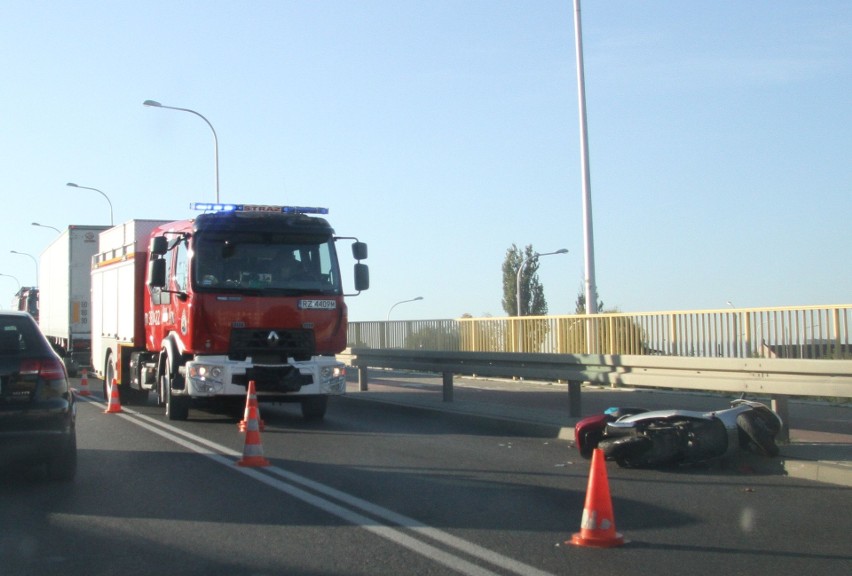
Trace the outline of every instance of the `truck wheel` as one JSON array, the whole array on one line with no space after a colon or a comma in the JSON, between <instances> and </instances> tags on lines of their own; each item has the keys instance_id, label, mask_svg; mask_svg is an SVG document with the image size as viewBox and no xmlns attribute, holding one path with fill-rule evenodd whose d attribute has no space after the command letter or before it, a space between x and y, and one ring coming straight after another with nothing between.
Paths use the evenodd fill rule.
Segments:
<instances>
[{"instance_id":1,"label":"truck wheel","mask_svg":"<svg viewBox=\"0 0 852 576\"><path fill-rule=\"evenodd\" d=\"M301 409L304 420L315 421L322 420L326 414L328 397L326 396L313 396L305 398L301 402Z\"/></svg>"},{"instance_id":2,"label":"truck wheel","mask_svg":"<svg viewBox=\"0 0 852 576\"><path fill-rule=\"evenodd\" d=\"M62 357L62 358L67 370L69 377L75 378L80 375L80 371L79 364L70 356Z\"/></svg>"},{"instance_id":3,"label":"truck wheel","mask_svg":"<svg viewBox=\"0 0 852 576\"><path fill-rule=\"evenodd\" d=\"M174 396L171 392L172 376L168 373L164 373L160 379L160 390L159 399L165 407L166 416L169 420L182 421L188 419L189 405L189 397Z\"/></svg>"},{"instance_id":4,"label":"truck wheel","mask_svg":"<svg viewBox=\"0 0 852 576\"><path fill-rule=\"evenodd\" d=\"M119 385L120 402L131 405L138 405L147 403L148 395L148 391L135 389L131 388L129 384ZM109 384L116 378L117 372L114 357L114 355L110 354L107 361L104 373L104 378L105 398L109 400Z\"/></svg>"},{"instance_id":5,"label":"truck wheel","mask_svg":"<svg viewBox=\"0 0 852 576\"><path fill-rule=\"evenodd\" d=\"M108 403L110 396L110 386L113 380L116 377L115 364L111 353L107 358L104 368L103 389L103 397Z\"/></svg>"}]
</instances>

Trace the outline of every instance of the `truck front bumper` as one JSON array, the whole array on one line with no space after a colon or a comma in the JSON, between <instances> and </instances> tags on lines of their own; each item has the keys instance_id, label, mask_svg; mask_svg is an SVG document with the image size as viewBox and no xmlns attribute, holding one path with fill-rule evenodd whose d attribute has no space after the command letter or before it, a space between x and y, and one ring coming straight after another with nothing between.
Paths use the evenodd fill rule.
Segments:
<instances>
[{"instance_id":1,"label":"truck front bumper","mask_svg":"<svg viewBox=\"0 0 852 576\"><path fill-rule=\"evenodd\" d=\"M330 357L317 356L308 361L273 365L256 365L249 359L244 362L230 360L224 356L212 356L208 357L198 357L186 363L184 368L185 386L184 391L173 390L173 394L194 397L245 396L249 380L254 380L257 393L268 398L278 396L339 395L345 394L346 382L345 365Z\"/></svg>"}]
</instances>

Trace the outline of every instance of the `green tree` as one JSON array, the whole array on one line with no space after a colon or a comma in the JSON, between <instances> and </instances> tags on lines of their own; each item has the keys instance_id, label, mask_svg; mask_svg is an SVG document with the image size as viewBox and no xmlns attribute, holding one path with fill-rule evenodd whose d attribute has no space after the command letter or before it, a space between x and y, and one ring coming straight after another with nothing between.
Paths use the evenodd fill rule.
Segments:
<instances>
[{"instance_id":1,"label":"green tree","mask_svg":"<svg viewBox=\"0 0 852 576\"><path fill-rule=\"evenodd\" d=\"M521 265L526 261L520 279L520 289L521 315L547 315L548 309L543 289L537 274L539 265L538 257L530 244L522 251L514 243L508 250L502 267L503 273L503 293L502 306L507 315L516 316L518 312L518 271Z\"/></svg>"},{"instance_id":2,"label":"green tree","mask_svg":"<svg viewBox=\"0 0 852 576\"><path fill-rule=\"evenodd\" d=\"M581 284L578 294L576 302L575 307L576 314L586 314L586 304L585 285ZM604 312L604 304L599 295L595 290L595 296L598 302L597 308L598 312Z\"/></svg>"}]
</instances>

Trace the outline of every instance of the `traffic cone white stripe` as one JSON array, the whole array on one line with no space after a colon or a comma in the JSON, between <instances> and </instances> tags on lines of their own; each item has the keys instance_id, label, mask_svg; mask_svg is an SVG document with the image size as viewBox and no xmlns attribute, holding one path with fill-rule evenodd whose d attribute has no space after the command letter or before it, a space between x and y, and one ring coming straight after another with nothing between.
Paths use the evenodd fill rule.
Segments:
<instances>
[{"instance_id":1,"label":"traffic cone white stripe","mask_svg":"<svg viewBox=\"0 0 852 576\"><path fill-rule=\"evenodd\" d=\"M250 418L252 407L256 411L259 429L262 432L265 428L265 423L260 417L256 394L256 390L249 389L254 382L255 381L250 381L250 387L247 387L247 399L244 414L244 418L238 424L239 432L246 432L247 424Z\"/></svg>"},{"instance_id":2,"label":"traffic cone white stripe","mask_svg":"<svg viewBox=\"0 0 852 576\"><path fill-rule=\"evenodd\" d=\"M238 465L248 467L260 467L270 465L270 461L264 457L260 437L260 430L257 406L251 403L251 398L256 396L255 387L255 383L252 379L248 384L247 397L248 413L245 428L245 440L243 458L235 463Z\"/></svg>"},{"instance_id":3,"label":"traffic cone white stripe","mask_svg":"<svg viewBox=\"0 0 852 576\"><path fill-rule=\"evenodd\" d=\"M103 412L108 413L122 413L122 408L120 402L117 380L113 379L109 387L109 395L108 408Z\"/></svg>"}]
</instances>

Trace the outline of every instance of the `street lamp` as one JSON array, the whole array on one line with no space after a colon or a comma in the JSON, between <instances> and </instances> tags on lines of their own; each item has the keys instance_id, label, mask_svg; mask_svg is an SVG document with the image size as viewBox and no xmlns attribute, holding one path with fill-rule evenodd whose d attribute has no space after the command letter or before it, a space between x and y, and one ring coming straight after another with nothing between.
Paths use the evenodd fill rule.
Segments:
<instances>
[{"instance_id":1,"label":"street lamp","mask_svg":"<svg viewBox=\"0 0 852 576\"><path fill-rule=\"evenodd\" d=\"M32 225L38 227L48 228L56 231L58 233L62 233L59 229L52 226L46 225L41 224L36 222L32 222Z\"/></svg>"},{"instance_id":2,"label":"street lamp","mask_svg":"<svg viewBox=\"0 0 852 576\"><path fill-rule=\"evenodd\" d=\"M81 189L85 189L95 191L101 194L107 201L109 205L110 211L110 226L114 226L113 215L113 207L111 202L109 198L105 193L98 189L90 187L85 186L81 186L75 183L70 182L65 185Z\"/></svg>"},{"instance_id":3,"label":"street lamp","mask_svg":"<svg viewBox=\"0 0 852 576\"><path fill-rule=\"evenodd\" d=\"M10 253L27 256L32 259L35 265L36 271L36 279L35 286L39 285L38 284L38 279L39 273L38 266L38 262L34 256L30 254L16 251L14 250L10 250Z\"/></svg>"},{"instance_id":4,"label":"street lamp","mask_svg":"<svg viewBox=\"0 0 852 576\"><path fill-rule=\"evenodd\" d=\"M563 248L553 252L543 253L539 253L537 252L522 260L517 272L516 283L517 316L522 316L521 282L521 274L529 260L540 257L550 255L563 254L568 253L568 249Z\"/></svg>"},{"instance_id":5,"label":"street lamp","mask_svg":"<svg viewBox=\"0 0 852 576\"><path fill-rule=\"evenodd\" d=\"M13 279L17 282L18 286L18 290L20 291L21 286L20 282L18 278L12 275L11 275L0 273L0 276L3 276L8 277Z\"/></svg>"},{"instance_id":6,"label":"street lamp","mask_svg":"<svg viewBox=\"0 0 852 576\"><path fill-rule=\"evenodd\" d=\"M189 109L164 105L156 101L150 100L143 101L143 106L175 110L187 112L195 115L201 118L210 128L213 134L214 140L215 170L216 196L216 203L219 204L219 171L218 148L218 140L216 132L212 124L201 114L196 111Z\"/></svg>"},{"instance_id":7,"label":"street lamp","mask_svg":"<svg viewBox=\"0 0 852 576\"><path fill-rule=\"evenodd\" d=\"M419 296L412 299L411 299L404 300L397 302L390 307L387 314L387 319L389 322L391 312L395 307L401 304L411 302L422 300L423 300L423 296Z\"/></svg>"}]
</instances>

